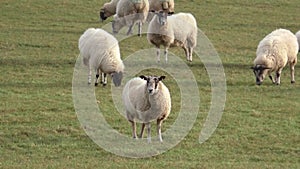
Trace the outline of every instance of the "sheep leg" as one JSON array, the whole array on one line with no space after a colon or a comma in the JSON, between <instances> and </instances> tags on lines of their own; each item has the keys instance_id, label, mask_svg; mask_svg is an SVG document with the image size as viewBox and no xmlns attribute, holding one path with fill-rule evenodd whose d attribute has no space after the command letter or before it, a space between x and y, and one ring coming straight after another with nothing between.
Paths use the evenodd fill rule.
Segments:
<instances>
[{"instance_id":1,"label":"sheep leg","mask_svg":"<svg viewBox=\"0 0 300 169\"><path fill-rule=\"evenodd\" d=\"M91 81L92 71L90 67L89 65L89 67L88 80L88 84L91 84Z\"/></svg>"},{"instance_id":2,"label":"sheep leg","mask_svg":"<svg viewBox=\"0 0 300 169\"><path fill-rule=\"evenodd\" d=\"M142 31L142 22L139 22L138 25L138 36L141 37Z\"/></svg>"},{"instance_id":3,"label":"sheep leg","mask_svg":"<svg viewBox=\"0 0 300 169\"><path fill-rule=\"evenodd\" d=\"M275 84L275 80L273 79L272 75L269 75L269 77L273 84Z\"/></svg>"},{"instance_id":4,"label":"sheep leg","mask_svg":"<svg viewBox=\"0 0 300 169\"><path fill-rule=\"evenodd\" d=\"M97 86L99 82L99 74L101 73L100 70L101 69L96 69L96 73L95 86Z\"/></svg>"},{"instance_id":5,"label":"sheep leg","mask_svg":"<svg viewBox=\"0 0 300 169\"><path fill-rule=\"evenodd\" d=\"M142 123L141 133L140 134L139 138L143 138L144 131L145 125L145 123Z\"/></svg>"},{"instance_id":6,"label":"sheep leg","mask_svg":"<svg viewBox=\"0 0 300 169\"><path fill-rule=\"evenodd\" d=\"M189 54L188 57L189 55L188 61L192 62L192 60L193 48L189 47L188 50Z\"/></svg>"},{"instance_id":7,"label":"sheep leg","mask_svg":"<svg viewBox=\"0 0 300 169\"><path fill-rule=\"evenodd\" d=\"M127 36L131 34L132 34L132 29L134 24L131 24L129 27L127 32Z\"/></svg>"},{"instance_id":8,"label":"sheep leg","mask_svg":"<svg viewBox=\"0 0 300 169\"><path fill-rule=\"evenodd\" d=\"M295 63L292 63L290 66L290 71L291 79L291 83L295 83L295 79L294 74L295 70L294 69Z\"/></svg>"},{"instance_id":9,"label":"sheep leg","mask_svg":"<svg viewBox=\"0 0 300 169\"><path fill-rule=\"evenodd\" d=\"M159 64L160 60L160 49L161 48L157 47L157 53L156 51L157 57L157 61Z\"/></svg>"},{"instance_id":10,"label":"sheep leg","mask_svg":"<svg viewBox=\"0 0 300 169\"><path fill-rule=\"evenodd\" d=\"M159 139L160 142L163 142L161 132L161 127L163 120L159 119L157 119L157 132Z\"/></svg>"},{"instance_id":11,"label":"sheep leg","mask_svg":"<svg viewBox=\"0 0 300 169\"><path fill-rule=\"evenodd\" d=\"M164 53L165 57L165 61L167 64L168 58L168 47L166 47Z\"/></svg>"},{"instance_id":12,"label":"sheep leg","mask_svg":"<svg viewBox=\"0 0 300 169\"><path fill-rule=\"evenodd\" d=\"M148 143L151 143L151 126L150 122L146 124L147 126L147 132L148 134L147 139Z\"/></svg>"},{"instance_id":13,"label":"sheep leg","mask_svg":"<svg viewBox=\"0 0 300 169\"><path fill-rule=\"evenodd\" d=\"M101 84L104 86L106 86L107 82L107 74L105 73L101 73L101 77L102 75L101 80Z\"/></svg>"},{"instance_id":14,"label":"sheep leg","mask_svg":"<svg viewBox=\"0 0 300 169\"><path fill-rule=\"evenodd\" d=\"M132 126L132 134L134 139L138 138L137 137L136 132L136 123L134 121L128 120L131 122Z\"/></svg>"},{"instance_id":15,"label":"sheep leg","mask_svg":"<svg viewBox=\"0 0 300 169\"><path fill-rule=\"evenodd\" d=\"M280 78L282 70L283 69L279 69L276 73L275 81L278 86L280 83Z\"/></svg>"},{"instance_id":16,"label":"sheep leg","mask_svg":"<svg viewBox=\"0 0 300 169\"><path fill-rule=\"evenodd\" d=\"M182 48L184 49L187 61L191 61L189 59L189 52L188 48L184 47Z\"/></svg>"}]
</instances>

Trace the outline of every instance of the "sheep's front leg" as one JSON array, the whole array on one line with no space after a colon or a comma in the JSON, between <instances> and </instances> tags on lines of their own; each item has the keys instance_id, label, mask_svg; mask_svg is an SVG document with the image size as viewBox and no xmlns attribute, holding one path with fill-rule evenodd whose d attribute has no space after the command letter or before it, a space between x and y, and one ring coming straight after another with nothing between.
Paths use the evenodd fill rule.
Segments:
<instances>
[{"instance_id":1,"label":"sheep's front leg","mask_svg":"<svg viewBox=\"0 0 300 169\"><path fill-rule=\"evenodd\" d=\"M147 126L147 132L148 134L147 139L148 143L151 143L151 126L150 122L146 124Z\"/></svg>"},{"instance_id":2,"label":"sheep's front leg","mask_svg":"<svg viewBox=\"0 0 300 169\"><path fill-rule=\"evenodd\" d=\"M275 84L279 85L280 83L280 78L282 70L282 68L280 69L276 72L275 83Z\"/></svg>"},{"instance_id":3,"label":"sheep's front leg","mask_svg":"<svg viewBox=\"0 0 300 169\"><path fill-rule=\"evenodd\" d=\"M188 61L192 62L193 48L189 47L188 50Z\"/></svg>"},{"instance_id":4,"label":"sheep's front leg","mask_svg":"<svg viewBox=\"0 0 300 169\"><path fill-rule=\"evenodd\" d=\"M160 49L161 48L157 47L157 52L156 50L157 57L157 61L159 64L160 60Z\"/></svg>"},{"instance_id":5,"label":"sheep's front leg","mask_svg":"<svg viewBox=\"0 0 300 169\"><path fill-rule=\"evenodd\" d=\"M97 86L99 82L99 79L100 69L96 69L96 73L95 86Z\"/></svg>"},{"instance_id":6,"label":"sheep's front leg","mask_svg":"<svg viewBox=\"0 0 300 169\"><path fill-rule=\"evenodd\" d=\"M141 20L138 24L138 36L141 37L142 31L142 24Z\"/></svg>"},{"instance_id":7,"label":"sheep's front leg","mask_svg":"<svg viewBox=\"0 0 300 169\"><path fill-rule=\"evenodd\" d=\"M101 84L104 86L106 86L107 82L107 74L105 73L101 73Z\"/></svg>"},{"instance_id":8,"label":"sheep's front leg","mask_svg":"<svg viewBox=\"0 0 300 169\"><path fill-rule=\"evenodd\" d=\"M132 134L134 139L138 138L137 137L136 132L136 125L135 121L128 120L131 122L132 126Z\"/></svg>"},{"instance_id":9,"label":"sheep's front leg","mask_svg":"<svg viewBox=\"0 0 300 169\"><path fill-rule=\"evenodd\" d=\"M140 134L139 138L143 138L144 131L145 125L145 123L142 123L141 133Z\"/></svg>"},{"instance_id":10,"label":"sheep's front leg","mask_svg":"<svg viewBox=\"0 0 300 169\"><path fill-rule=\"evenodd\" d=\"M170 47L166 47L164 53L165 57L165 61L167 64L168 60L168 48Z\"/></svg>"},{"instance_id":11,"label":"sheep's front leg","mask_svg":"<svg viewBox=\"0 0 300 169\"><path fill-rule=\"evenodd\" d=\"M269 75L269 77L273 84L275 84L275 80L273 79L272 75Z\"/></svg>"},{"instance_id":12,"label":"sheep's front leg","mask_svg":"<svg viewBox=\"0 0 300 169\"><path fill-rule=\"evenodd\" d=\"M157 132L159 139L160 142L163 142L161 132L161 127L163 120L159 119L157 119Z\"/></svg>"},{"instance_id":13,"label":"sheep's front leg","mask_svg":"<svg viewBox=\"0 0 300 169\"><path fill-rule=\"evenodd\" d=\"M131 33L132 35L132 29L134 25L135 24L131 24L128 29L127 34L128 37Z\"/></svg>"},{"instance_id":14,"label":"sheep's front leg","mask_svg":"<svg viewBox=\"0 0 300 169\"><path fill-rule=\"evenodd\" d=\"M89 69L88 67L89 70L88 75L88 84L91 84L91 81L92 71L89 65Z\"/></svg>"}]
</instances>

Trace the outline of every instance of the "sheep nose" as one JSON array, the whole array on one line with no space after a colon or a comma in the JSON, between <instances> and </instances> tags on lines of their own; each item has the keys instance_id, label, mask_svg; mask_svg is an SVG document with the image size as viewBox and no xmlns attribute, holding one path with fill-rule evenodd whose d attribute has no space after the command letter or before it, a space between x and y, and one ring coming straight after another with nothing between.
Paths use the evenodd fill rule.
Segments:
<instances>
[{"instance_id":1,"label":"sheep nose","mask_svg":"<svg viewBox=\"0 0 300 169\"><path fill-rule=\"evenodd\" d=\"M148 92L151 93L152 93L153 89L149 89Z\"/></svg>"}]
</instances>

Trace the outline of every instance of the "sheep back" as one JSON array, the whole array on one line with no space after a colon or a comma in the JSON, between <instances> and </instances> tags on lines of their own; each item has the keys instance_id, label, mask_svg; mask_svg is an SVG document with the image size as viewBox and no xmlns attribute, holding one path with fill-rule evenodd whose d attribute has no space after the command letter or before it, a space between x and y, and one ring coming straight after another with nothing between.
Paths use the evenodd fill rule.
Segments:
<instances>
[{"instance_id":1,"label":"sheep back","mask_svg":"<svg viewBox=\"0 0 300 169\"><path fill-rule=\"evenodd\" d=\"M297 39L294 34L289 31L290 30L282 29L278 29L274 31L273 31L262 40L260 42L257 48L256 55L257 56L253 63L256 65L260 65L258 64L264 65L267 67L271 68L270 71L273 71L283 67L288 63L298 62L297 61L297 54L298 48Z\"/></svg>"},{"instance_id":2,"label":"sheep back","mask_svg":"<svg viewBox=\"0 0 300 169\"><path fill-rule=\"evenodd\" d=\"M167 24L163 26L161 26L158 22L158 16L154 16L150 23L149 24L147 37L149 42L154 41L157 39L161 38L161 35L168 36L163 38L170 41L172 46L181 46L186 45L190 47L195 47L197 44L197 25L196 20L192 14L188 13L179 13L167 17ZM156 37L158 36L159 38Z\"/></svg>"},{"instance_id":3,"label":"sheep back","mask_svg":"<svg viewBox=\"0 0 300 169\"><path fill-rule=\"evenodd\" d=\"M119 47L118 42L112 35L101 29L89 28L83 34L79 39L79 44L78 46L85 65L92 67L96 69L100 68L103 73L123 72L124 66L120 56L120 51Z\"/></svg>"}]
</instances>

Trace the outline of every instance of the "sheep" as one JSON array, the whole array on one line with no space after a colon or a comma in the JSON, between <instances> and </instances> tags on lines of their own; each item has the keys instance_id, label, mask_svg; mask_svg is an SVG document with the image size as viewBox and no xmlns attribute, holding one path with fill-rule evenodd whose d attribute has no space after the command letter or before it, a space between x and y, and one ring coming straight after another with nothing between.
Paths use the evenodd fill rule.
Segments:
<instances>
[{"instance_id":1,"label":"sheep","mask_svg":"<svg viewBox=\"0 0 300 169\"><path fill-rule=\"evenodd\" d=\"M298 42L299 47L299 51L298 51L300 54L300 30L294 35L296 35Z\"/></svg>"},{"instance_id":2,"label":"sheep","mask_svg":"<svg viewBox=\"0 0 300 169\"><path fill-rule=\"evenodd\" d=\"M120 0L111 0L111 2L105 3L100 10L100 20L103 21L105 20L109 17L114 15L115 13L116 15L116 7L119 1Z\"/></svg>"},{"instance_id":3,"label":"sheep","mask_svg":"<svg viewBox=\"0 0 300 169\"><path fill-rule=\"evenodd\" d=\"M169 91L167 87L163 84L162 80L165 79L165 76L146 76L142 75L134 78L127 82L123 90L122 97L125 107L127 119L132 125L132 132L133 138L137 138L136 131L136 121L142 122L141 132L139 137L143 139L143 136L145 125L147 125L148 136L147 137L148 143L152 142L151 141L151 129L150 122L153 120L157 120L157 130L159 141L163 142L161 134L161 130L162 122L169 116L171 109L171 99Z\"/></svg>"},{"instance_id":4,"label":"sheep","mask_svg":"<svg viewBox=\"0 0 300 169\"><path fill-rule=\"evenodd\" d=\"M89 28L80 36L78 47L80 51L80 54L83 58L83 63L87 66L89 70L88 77L88 82L90 85L91 81L92 69L95 69L96 75L95 86L97 86L99 81L98 80L100 73L102 76L102 81L103 85L106 85L106 74L111 74L113 82L115 86L120 86L123 75L124 69L124 65L121 59L119 45L117 40L113 36L102 29Z\"/></svg>"},{"instance_id":5,"label":"sheep","mask_svg":"<svg viewBox=\"0 0 300 169\"><path fill-rule=\"evenodd\" d=\"M192 62L192 57L193 49L197 44L197 24L195 19L193 15L189 13L179 13L169 16L164 11L155 12L155 15L149 24L147 35L148 42L156 46L157 50L157 61L160 62L160 46L163 45L165 49L164 53L165 57L166 63L168 59L167 57L169 47L179 46L183 48L185 52L186 57L188 61Z\"/></svg>"},{"instance_id":6,"label":"sheep","mask_svg":"<svg viewBox=\"0 0 300 169\"><path fill-rule=\"evenodd\" d=\"M291 83L295 83L294 72L294 68L297 62L297 53L299 48L296 36L288 30L284 29L277 29L272 32L259 42L256 53L256 57L254 61L254 65L252 68L254 73L256 77L256 84L261 85L267 74L273 83L279 85L280 83L280 78L282 70L288 62L290 66ZM271 73L275 71L276 73L275 79L273 79Z\"/></svg>"},{"instance_id":7,"label":"sheep","mask_svg":"<svg viewBox=\"0 0 300 169\"><path fill-rule=\"evenodd\" d=\"M149 9L149 4L148 0L120 0L118 4L117 5L116 14L114 15L114 19L112 23L113 34L117 34L118 33L120 29L126 25L129 27L127 34L128 35L132 34L132 29L135 23L138 22L138 36L141 36L142 30L142 24L146 21Z\"/></svg>"},{"instance_id":8,"label":"sheep","mask_svg":"<svg viewBox=\"0 0 300 169\"><path fill-rule=\"evenodd\" d=\"M175 3L174 0L149 0L149 8L150 14L149 12L147 20L149 23L152 19L154 15L153 12L156 11L163 11L169 14L170 15L174 14Z\"/></svg>"}]
</instances>

